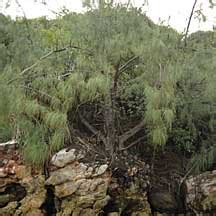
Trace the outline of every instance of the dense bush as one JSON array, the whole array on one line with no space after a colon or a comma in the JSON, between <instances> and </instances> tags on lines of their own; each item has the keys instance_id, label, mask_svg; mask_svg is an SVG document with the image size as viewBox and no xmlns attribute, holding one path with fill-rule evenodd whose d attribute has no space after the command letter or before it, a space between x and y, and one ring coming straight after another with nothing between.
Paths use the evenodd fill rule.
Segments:
<instances>
[{"instance_id":1,"label":"dense bush","mask_svg":"<svg viewBox=\"0 0 216 216\"><path fill-rule=\"evenodd\" d=\"M124 150L141 145L148 146L153 150L162 148L167 144L173 148L196 156L204 164L212 164L214 160L216 89L216 73L215 32L198 32L189 36L186 47L182 40L182 36L169 27L155 25L140 9L119 5L107 4L103 2L97 8L88 7L88 12L83 14L67 13L53 20L48 20L43 17L31 20L21 19L13 21L4 16L0 16L0 56L0 83L1 87L0 102L0 141L6 141L11 136L19 138L27 160L37 165L43 164L50 154L71 143L76 136L76 131L85 132L87 137L93 135L96 143L110 155L117 154Z\"/></svg>"}]
</instances>

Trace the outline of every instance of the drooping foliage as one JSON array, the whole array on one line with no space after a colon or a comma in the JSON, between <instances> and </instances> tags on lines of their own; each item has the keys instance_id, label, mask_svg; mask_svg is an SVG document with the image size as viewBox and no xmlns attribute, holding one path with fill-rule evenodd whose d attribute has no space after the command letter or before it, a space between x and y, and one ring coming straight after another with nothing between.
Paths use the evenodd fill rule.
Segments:
<instances>
[{"instance_id":1,"label":"drooping foliage","mask_svg":"<svg viewBox=\"0 0 216 216\"><path fill-rule=\"evenodd\" d=\"M99 5L92 6L92 2L86 2L87 12L83 14L69 13L52 20L48 20L43 17L31 20L17 19L15 22L4 16L0 16L0 48L1 52L0 65L0 140L5 141L10 137L18 138L23 149L26 160L37 165L45 163L49 156L64 146L72 144L77 131L94 137L100 147L110 155L114 155L124 150L130 151L131 147L142 146L147 146L153 150L170 147L202 159L203 164L212 164L215 160L215 108L216 104L215 87L216 76L215 69L215 32L198 32L188 37L186 48L179 33L168 27L156 25L138 8L102 1Z\"/></svg>"}]
</instances>

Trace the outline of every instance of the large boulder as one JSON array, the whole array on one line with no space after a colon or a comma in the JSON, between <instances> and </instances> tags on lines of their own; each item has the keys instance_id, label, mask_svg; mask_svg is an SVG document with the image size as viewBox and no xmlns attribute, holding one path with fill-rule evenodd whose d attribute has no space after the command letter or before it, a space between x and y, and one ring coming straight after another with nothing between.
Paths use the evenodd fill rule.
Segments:
<instances>
[{"instance_id":1,"label":"large boulder","mask_svg":"<svg viewBox=\"0 0 216 216\"><path fill-rule=\"evenodd\" d=\"M187 179L185 183L186 187L186 201L189 208L196 212L200 212L215 211L216 209L216 171L211 171L213 172L206 172L196 176L193 176Z\"/></svg>"},{"instance_id":2,"label":"large boulder","mask_svg":"<svg viewBox=\"0 0 216 216\"><path fill-rule=\"evenodd\" d=\"M154 190L149 192L149 201L151 205L154 210L154 211L163 212L177 212L179 208L179 206L175 196L172 192L166 191L156 191Z\"/></svg>"}]
</instances>

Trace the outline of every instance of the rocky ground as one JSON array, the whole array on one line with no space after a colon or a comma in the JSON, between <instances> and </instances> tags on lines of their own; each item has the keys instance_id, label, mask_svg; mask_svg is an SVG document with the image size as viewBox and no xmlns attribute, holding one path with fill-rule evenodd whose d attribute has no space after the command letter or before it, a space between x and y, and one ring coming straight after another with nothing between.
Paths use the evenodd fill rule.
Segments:
<instances>
[{"instance_id":1,"label":"rocky ground","mask_svg":"<svg viewBox=\"0 0 216 216\"><path fill-rule=\"evenodd\" d=\"M122 216L179 215L216 215L213 210L216 210L216 172L209 172L193 177L189 177L184 184L184 195L179 198L172 189L168 190L159 189L151 184L156 180L151 178L151 168L143 161L136 160L129 163L128 157L122 156L116 163L111 165L110 161L91 161L87 160L87 151L79 149L63 149L52 157L48 171L48 175L45 176L43 170L30 167L24 164L20 154L15 143L11 145L0 146L1 161L0 166L0 216L57 216Z\"/></svg>"}]
</instances>

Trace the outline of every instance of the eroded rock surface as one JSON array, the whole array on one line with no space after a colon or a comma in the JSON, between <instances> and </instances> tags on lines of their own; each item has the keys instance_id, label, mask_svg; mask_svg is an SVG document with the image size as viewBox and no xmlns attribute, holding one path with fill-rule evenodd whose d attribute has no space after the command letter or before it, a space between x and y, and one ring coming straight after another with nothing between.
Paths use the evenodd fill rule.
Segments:
<instances>
[{"instance_id":1,"label":"eroded rock surface","mask_svg":"<svg viewBox=\"0 0 216 216\"><path fill-rule=\"evenodd\" d=\"M196 212L216 211L216 171L211 171L213 172L206 172L197 176L191 177L186 181L186 185L187 193L186 200L187 204L190 208Z\"/></svg>"},{"instance_id":2,"label":"eroded rock surface","mask_svg":"<svg viewBox=\"0 0 216 216\"><path fill-rule=\"evenodd\" d=\"M71 149L69 150L65 148L66 149L63 149L54 155L51 160L51 163L57 167L63 167L68 164L74 161L77 161L85 157L85 155L84 151L78 151L75 149Z\"/></svg>"},{"instance_id":3,"label":"eroded rock surface","mask_svg":"<svg viewBox=\"0 0 216 216\"><path fill-rule=\"evenodd\" d=\"M46 181L46 185L53 187L55 196L59 199L61 199L61 204L59 207L58 216L83 215L90 215L94 216L99 214L105 206L106 206L110 199L109 195L107 195L107 191L111 177L111 173L107 170L109 165L105 164L97 165L93 166L89 164L85 164L78 161L84 157L83 154L73 149L69 151L64 150L57 154L52 157L51 163L57 167L50 173L50 177Z\"/></svg>"},{"instance_id":4,"label":"eroded rock surface","mask_svg":"<svg viewBox=\"0 0 216 216\"><path fill-rule=\"evenodd\" d=\"M31 215L35 215L39 216L46 214L41 209L42 204L45 202L46 197L45 180L43 175L32 176L30 172L26 166L24 172L24 166L14 165L17 166L13 169L16 171L12 174L8 174L4 178L0 178L0 216L14 216ZM22 174L20 174L20 170L22 170Z\"/></svg>"},{"instance_id":5,"label":"eroded rock surface","mask_svg":"<svg viewBox=\"0 0 216 216\"><path fill-rule=\"evenodd\" d=\"M43 216L47 215L58 216L97 216L101 215L118 216L124 215L137 216L151 216L153 208L169 215L169 211L174 213L177 208L179 202L172 193L161 191L151 191L147 194L150 182L149 173L150 167L142 161L129 159L123 156L117 159L112 168L108 162L101 162L88 160L85 156L85 152L72 149L68 150L64 149L52 157L50 168L49 176L46 180L41 170L32 170L32 168L24 165L16 150L7 147L5 154L10 156L4 158L1 162L0 167L0 216ZM187 205L192 211L198 214L201 212L212 212L216 210L216 172L207 172L194 177L190 177L186 182L186 199Z\"/></svg>"}]
</instances>

